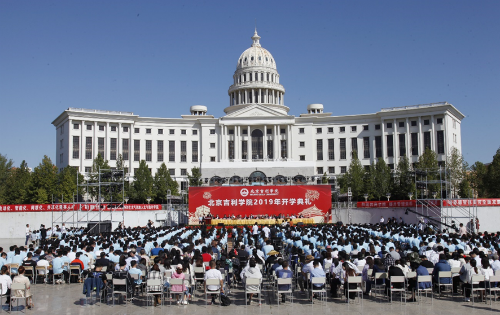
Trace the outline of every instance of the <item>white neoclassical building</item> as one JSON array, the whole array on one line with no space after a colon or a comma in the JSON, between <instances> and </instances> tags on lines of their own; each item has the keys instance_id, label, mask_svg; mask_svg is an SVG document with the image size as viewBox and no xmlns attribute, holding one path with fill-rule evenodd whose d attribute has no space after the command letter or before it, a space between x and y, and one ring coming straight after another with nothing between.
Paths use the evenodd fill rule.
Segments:
<instances>
[{"instance_id":1,"label":"white neoclassical building","mask_svg":"<svg viewBox=\"0 0 500 315\"><path fill-rule=\"evenodd\" d=\"M60 168L70 165L82 172L89 172L94 158L100 153L114 167L120 153L132 177L141 160L146 161L153 175L163 162L184 188L186 175L194 166L201 169L203 178L230 178L236 175L243 178L248 177L255 171L261 171L266 178L282 175L290 179L298 175L309 177L326 173L332 176L345 173L351 161L353 151L357 152L361 163L366 166L382 157L390 167L395 167L400 156L407 156L413 164L427 147L435 151L439 161L444 162L452 147L461 151L461 121L465 116L451 104L444 102L382 109L378 112L360 115L336 116L324 111L324 104L310 104L304 107L305 113L297 117L288 114L289 109L285 104L285 88L281 85L275 59L260 43L260 38L255 31L252 45L239 56L232 84L228 89L229 106L224 109L225 115L219 118L209 115L207 106L195 105L190 107L190 114L175 118L142 117L129 112L68 108L51 123L56 127L56 140L57 144L56 165Z\"/></svg>"}]
</instances>

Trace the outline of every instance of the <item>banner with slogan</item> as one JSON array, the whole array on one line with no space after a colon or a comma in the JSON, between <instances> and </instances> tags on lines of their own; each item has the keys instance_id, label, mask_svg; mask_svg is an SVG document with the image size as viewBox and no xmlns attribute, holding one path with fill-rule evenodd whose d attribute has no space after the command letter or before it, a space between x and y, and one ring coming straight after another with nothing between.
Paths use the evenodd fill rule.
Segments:
<instances>
[{"instance_id":1,"label":"banner with slogan","mask_svg":"<svg viewBox=\"0 0 500 315\"><path fill-rule=\"evenodd\" d=\"M425 200L426 199L420 200L419 206L426 203L433 206L454 207L463 207L476 206L481 207L496 206L500 206L500 198L482 198L480 199L449 199L439 200L435 199ZM416 207L416 200L396 200L394 201L365 201L357 202L357 208L387 208L410 207Z\"/></svg>"},{"instance_id":2,"label":"banner with slogan","mask_svg":"<svg viewBox=\"0 0 500 315\"><path fill-rule=\"evenodd\" d=\"M32 204L10 205L0 205L0 212L38 212L61 211L82 210L89 211L99 211L99 204L92 203L80 204L64 203L66 204ZM162 210L162 206L159 204L125 204L123 206L125 211L143 211ZM114 210L118 211L122 208L110 208L108 204L102 203L103 211L109 211Z\"/></svg>"},{"instance_id":3,"label":"banner with slogan","mask_svg":"<svg viewBox=\"0 0 500 315\"><path fill-rule=\"evenodd\" d=\"M264 215L265 214L272 216L279 215L290 215L301 216L305 218L314 218L314 222L325 222L325 217L329 215L329 211L331 208L331 189L330 185L299 185L289 186L284 185L280 186L228 186L194 187L189 187L189 224L199 224L199 218L209 216L222 218L225 216L230 217L234 214L236 216Z\"/></svg>"}]
</instances>

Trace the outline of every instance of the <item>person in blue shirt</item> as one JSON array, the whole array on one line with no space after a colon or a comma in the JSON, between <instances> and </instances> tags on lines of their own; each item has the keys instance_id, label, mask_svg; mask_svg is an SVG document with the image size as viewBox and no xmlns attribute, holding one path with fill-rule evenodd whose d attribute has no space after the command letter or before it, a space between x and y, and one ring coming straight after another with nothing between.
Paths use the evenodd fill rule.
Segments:
<instances>
[{"instance_id":1,"label":"person in blue shirt","mask_svg":"<svg viewBox=\"0 0 500 315\"><path fill-rule=\"evenodd\" d=\"M276 271L277 278L293 278L293 272L290 270L288 261L283 261L282 268L282 269ZM290 285L279 285L277 290L284 291L288 290L290 289ZM282 293L282 303L286 303L286 293Z\"/></svg>"},{"instance_id":2,"label":"person in blue shirt","mask_svg":"<svg viewBox=\"0 0 500 315\"><path fill-rule=\"evenodd\" d=\"M310 272L310 276L311 280L312 283L312 279L316 277L324 277L326 282L326 275L319 261L315 260L313 264L313 268L314 267ZM326 284L314 284L314 289L319 289L324 288L324 285ZM316 297L316 295L310 297L310 301L312 301L313 297Z\"/></svg>"},{"instance_id":3,"label":"person in blue shirt","mask_svg":"<svg viewBox=\"0 0 500 315\"><path fill-rule=\"evenodd\" d=\"M439 257L439 261L435 264L432 275L434 284L438 285L439 272L444 271L451 271L451 267L449 263L446 259L446 258L445 254L440 254ZM452 279L450 278L440 278L440 283L444 284L448 284L452 283Z\"/></svg>"},{"instance_id":4,"label":"person in blue shirt","mask_svg":"<svg viewBox=\"0 0 500 315\"><path fill-rule=\"evenodd\" d=\"M135 284L140 285L142 282L141 275L142 277L142 272L141 270L137 268L137 261L133 260L132 259L131 264L130 262L131 267L128 272L131 274L135 274L139 275L139 278L136 280L134 280Z\"/></svg>"},{"instance_id":5,"label":"person in blue shirt","mask_svg":"<svg viewBox=\"0 0 500 315\"><path fill-rule=\"evenodd\" d=\"M64 261L62 258L62 251L58 251L57 256L52 261L52 270L49 270L49 275L56 274L63 274L63 279L66 279L66 281L69 281L69 273L63 269L64 265Z\"/></svg>"},{"instance_id":6,"label":"person in blue shirt","mask_svg":"<svg viewBox=\"0 0 500 315\"><path fill-rule=\"evenodd\" d=\"M429 275L427 268L420 264L413 262L411 265L412 270L416 270L417 278L410 279L408 279L409 283L408 288L408 290L412 292L412 298L406 301L411 302L416 302L415 295L417 283L417 279L419 276L425 276ZM424 289L432 287L432 282L420 282L419 284L418 282L419 289Z\"/></svg>"}]
</instances>

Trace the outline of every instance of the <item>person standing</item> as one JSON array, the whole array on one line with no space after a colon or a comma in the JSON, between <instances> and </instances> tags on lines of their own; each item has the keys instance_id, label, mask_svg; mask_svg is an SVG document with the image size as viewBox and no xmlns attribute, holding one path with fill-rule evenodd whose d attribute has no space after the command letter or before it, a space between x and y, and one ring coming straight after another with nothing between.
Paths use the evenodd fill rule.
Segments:
<instances>
[{"instance_id":1,"label":"person standing","mask_svg":"<svg viewBox=\"0 0 500 315\"><path fill-rule=\"evenodd\" d=\"M40 229L41 243L44 244L47 236L47 228L46 230L45 225L42 224Z\"/></svg>"},{"instance_id":2,"label":"person standing","mask_svg":"<svg viewBox=\"0 0 500 315\"><path fill-rule=\"evenodd\" d=\"M380 225L383 225L385 221L384 217L382 216L381 215L380 221Z\"/></svg>"},{"instance_id":3,"label":"person standing","mask_svg":"<svg viewBox=\"0 0 500 315\"><path fill-rule=\"evenodd\" d=\"M30 238L31 234L31 230L29 224L26 224L26 230L25 235L26 239L25 241L25 245L28 245L28 242Z\"/></svg>"}]
</instances>

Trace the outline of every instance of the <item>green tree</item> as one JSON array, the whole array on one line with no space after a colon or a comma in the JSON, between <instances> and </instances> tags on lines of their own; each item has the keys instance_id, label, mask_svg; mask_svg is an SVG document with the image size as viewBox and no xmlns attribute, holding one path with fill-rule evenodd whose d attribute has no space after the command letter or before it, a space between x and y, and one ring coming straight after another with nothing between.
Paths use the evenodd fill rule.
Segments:
<instances>
[{"instance_id":1,"label":"green tree","mask_svg":"<svg viewBox=\"0 0 500 315\"><path fill-rule=\"evenodd\" d=\"M328 184L328 177L326 172L325 171L322 177L322 184Z\"/></svg>"},{"instance_id":2,"label":"green tree","mask_svg":"<svg viewBox=\"0 0 500 315\"><path fill-rule=\"evenodd\" d=\"M78 177L78 182L82 183L84 179L83 176L79 173L75 167L67 166L58 174L57 196L62 199L61 201L67 202L71 202L76 201L78 194L83 194L82 188L80 188L80 191L77 191L77 175Z\"/></svg>"},{"instance_id":3,"label":"green tree","mask_svg":"<svg viewBox=\"0 0 500 315\"><path fill-rule=\"evenodd\" d=\"M487 197L487 168L482 162L476 162L470 167L470 172L467 177L467 179L470 183L471 188L475 191L475 195L479 198L483 198Z\"/></svg>"},{"instance_id":4,"label":"green tree","mask_svg":"<svg viewBox=\"0 0 500 315\"><path fill-rule=\"evenodd\" d=\"M453 147L452 146L451 153L447 158L447 179L450 184L450 188L451 198L455 198L461 188L465 188L465 186L461 185L466 177L468 168L468 164L460 153L457 148ZM463 196L462 194L459 195Z\"/></svg>"},{"instance_id":5,"label":"green tree","mask_svg":"<svg viewBox=\"0 0 500 315\"><path fill-rule=\"evenodd\" d=\"M88 192L93 199L97 200L99 196L99 185L98 187L99 179L99 172L105 172L102 170L109 170L111 169L109 165L107 160L105 160L99 153L94 159L91 171L88 182L90 184L95 184L88 187ZM101 187L101 196L108 202L110 198L109 193L106 189ZM104 180L101 178L101 182Z\"/></svg>"},{"instance_id":6,"label":"green tree","mask_svg":"<svg viewBox=\"0 0 500 315\"><path fill-rule=\"evenodd\" d=\"M344 177L345 179L345 191L347 191L347 187L351 187L352 196L354 200L359 200L365 192L364 181L365 171L361 163L357 157L356 150L353 153L353 159L352 159L347 172Z\"/></svg>"},{"instance_id":7,"label":"green tree","mask_svg":"<svg viewBox=\"0 0 500 315\"><path fill-rule=\"evenodd\" d=\"M198 167L194 167L191 169L191 173L190 175L188 171L189 186L192 187L202 186L202 182L201 175L202 177L201 171Z\"/></svg>"},{"instance_id":8,"label":"green tree","mask_svg":"<svg viewBox=\"0 0 500 315\"><path fill-rule=\"evenodd\" d=\"M5 203L10 204L24 204L30 202L29 195L30 188L31 182L31 174L28 167L27 163L23 160L19 168L14 169L9 177L6 182L5 197Z\"/></svg>"},{"instance_id":9,"label":"green tree","mask_svg":"<svg viewBox=\"0 0 500 315\"><path fill-rule=\"evenodd\" d=\"M489 198L496 198L500 197L500 148L499 148L493 158L492 162L488 165L486 178L487 180L487 189Z\"/></svg>"},{"instance_id":10,"label":"green tree","mask_svg":"<svg viewBox=\"0 0 500 315\"><path fill-rule=\"evenodd\" d=\"M47 203L51 203L53 199L57 198L57 168L52 162L50 158L45 155L42 161L34 170L32 175L32 179L30 189L30 201L36 203L40 204Z\"/></svg>"},{"instance_id":11,"label":"green tree","mask_svg":"<svg viewBox=\"0 0 500 315\"><path fill-rule=\"evenodd\" d=\"M12 172L13 162L11 159L7 159L7 156L0 154L0 204L4 203L6 202L5 198L5 194L6 182L7 180L10 176Z\"/></svg>"},{"instance_id":12,"label":"green tree","mask_svg":"<svg viewBox=\"0 0 500 315\"><path fill-rule=\"evenodd\" d=\"M416 170L423 171L427 174L425 175L416 175L417 181L427 182L426 188L420 188L419 195L425 195L429 198L433 192L437 192L437 197L440 197L440 185L432 182L439 179L439 170L437 158L437 154L427 147L424 152L419 158L416 168Z\"/></svg>"},{"instance_id":13,"label":"green tree","mask_svg":"<svg viewBox=\"0 0 500 315\"><path fill-rule=\"evenodd\" d=\"M171 195L178 195L178 183L172 179L168 170L164 162L162 164L154 176L154 180L153 185L155 193L155 197L154 202L157 203L166 203L167 200L168 190L170 190Z\"/></svg>"},{"instance_id":14,"label":"green tree","mask_svg":"<svg viewBox=\"0 0 500 315\"><path fill-rule=\"evenodd\" d=\"M130 193L131 194L130 198L132 202L139 203L147 203L147 198L150 197L153 199L156 197L153 191L153 178L147 164L146 164L145 160L141 160L138 168L134 175L134 181L131 188Z\"/></svg>"},{"instance_id":15,"label":"green tree","mask_svg":"<svg viewBox=\"0 0 500 315\"><path fill-rule=\"evenodd\" d=\"M392 173L390 168L385 162L382 158L379 158L376 163L374 169L372 187L372 191L375 198L379 200L392 190Z\"/></svg>"},{"instance_id":16,"label":"green tree","mask_svg":"<svg viewBox=\"0 0 500 315\"><path fill-rule=\"evenodd\" d=\"M124 179L123 183L124 187L123 186L124 192L124 196L126 197L130 195L130 185L128 173L128 167L125 166L125 162L123 159L122 154L119 154L117 158L116 165L116 169L118 170L122 170L123 172ZM119 193L115 200L115 196L113 200L121 201L122 195L120 191Z\"/></svg>"},{"instance_id":17,"label":"green tree","mask_svg":"<svg viewBox=\"0 0 500 315\"><path fill-rule=\"evenodd\" d=\"M409 198L408 194L411 192L415 195L415 189L414 178L412 168L408 158L405 156L401 156L395 172L393 191L392 193L392 197L395 200L405 200Z\"/></svg>"}]
</instances>

